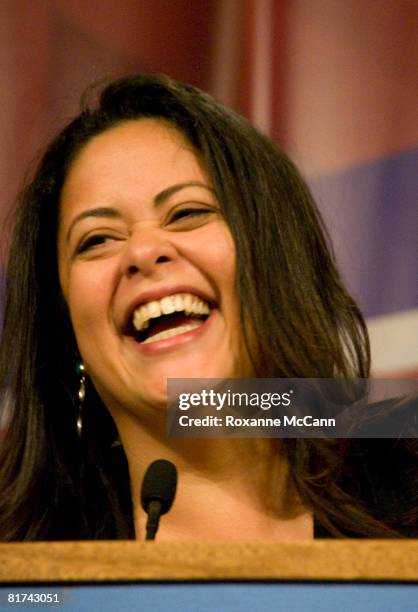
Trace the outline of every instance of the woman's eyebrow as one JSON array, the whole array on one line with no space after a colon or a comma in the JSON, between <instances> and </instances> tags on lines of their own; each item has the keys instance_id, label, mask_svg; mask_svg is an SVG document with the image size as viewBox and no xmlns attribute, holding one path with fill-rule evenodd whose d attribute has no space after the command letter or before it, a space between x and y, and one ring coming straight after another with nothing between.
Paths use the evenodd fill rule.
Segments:
<instances>
[{"instance_id":1,"label":"woman's eyebrow","mask_svg":"<svg viewBox=\"0 0 418 612\"><path fill-rule=\"evenodd\" d=\"M154 197L154 205L158 206L163 203L175 193L182 189L189 187L201 187L206 189L214 194L214 189L208 185L202 182L198 181L193 181L189 182L176 184L165 189L159 193Z\"/></svg>"},{"instance_id":2,"label":"woman's eyebrow","mask_svg":"<svg viewBox=\"0 0 418 612\"><path fill-rule=\"evenodd\" d=\"M83 211L74 218L67 232L66 239L68 243L72 230L76 224L85 218L91 217L114 218L121 218L122 214L118 209L110 207L95 207L97 208L88 209ZM189 187L201 187L206 189L212 193L214 193L214 191L211 187L204 183L199 181L192 181L190 182L176 184L165 189L158 193L153 199L153 204L157 208L168 200L173 195L182 189Z\"/></svg>"},{"instance_id":3,"label":"woman's eyebrow","mask_svg":"<svg viewBox=\"0 0 418 612\"><path fill-rule=\"evenodd\" d=\"M74 218L67 232L66 241L69 242L70 236L73 229L76 224L85 218L91 217L114 218L121 218L122 216L120 212L116 208L108 207L96 207L96 208L84 210Z\"/></svg>"}]
</instances>

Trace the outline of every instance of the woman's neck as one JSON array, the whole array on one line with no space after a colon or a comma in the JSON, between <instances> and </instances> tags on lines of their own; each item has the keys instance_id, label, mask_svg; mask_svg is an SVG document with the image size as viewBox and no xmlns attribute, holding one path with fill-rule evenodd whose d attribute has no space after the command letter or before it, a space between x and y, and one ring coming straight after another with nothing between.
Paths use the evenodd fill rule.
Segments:
<instances>
[{"instance_id":1,"label":"woman's neck","mask_svg":"<svg viewBox=\"0 0 418 612\"><path fill-rule=\"evenodd\" d=\"M146 516L140 504L140 488L146 470L150 463L157 459L167 459L176 465L178 472L178 486L173 506L169 513L161 518L158 540L196 540L309 539L313 537L313 522L311 514L303 507L289 473L288 465L279 440L271 439L243 439L231 438L203 439L167 438L164 433L158 436L154 427L150 432L138 423L119 423L119 430L128 460L137 539L144 539Z\"/></svg>"}]
</instances>

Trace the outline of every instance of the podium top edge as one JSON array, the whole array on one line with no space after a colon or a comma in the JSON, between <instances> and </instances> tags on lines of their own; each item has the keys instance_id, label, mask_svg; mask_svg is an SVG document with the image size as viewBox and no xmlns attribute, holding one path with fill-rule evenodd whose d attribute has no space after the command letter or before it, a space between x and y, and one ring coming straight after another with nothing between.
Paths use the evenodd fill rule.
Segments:
<instances>
[{"instance_id":1,"label":"podium top edge","mask_svg":"<svg viewBox=\"0 0 418 612\"><path fill-rule=\"evenodd\" d=\"M381 581L408 582L418 580L418 540L332 540L325 539L306 542L223 542L217 543L195 542L80 541L76 542L44 542L0 543L0 583L80 583L180 581Z\"/></svg>"}]
</instances>

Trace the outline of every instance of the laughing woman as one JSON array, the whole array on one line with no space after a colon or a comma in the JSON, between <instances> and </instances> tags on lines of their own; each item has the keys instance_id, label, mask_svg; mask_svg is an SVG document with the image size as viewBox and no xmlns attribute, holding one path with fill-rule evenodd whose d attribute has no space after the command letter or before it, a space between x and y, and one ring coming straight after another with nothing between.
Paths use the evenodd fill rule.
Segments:
<instances>
[{"instance_id":1,"label":"laughing woman","mask_svg":"<svg viewBox=\"0 0 418 612\"><path fill-rule=\"evenodd\" d=\"M144 515L139 506L139 488L145 469L153 459L166 458L175 462L180 474L176 502L159 531L160 540L305 539L324 536L395 536L416 534L411 480L396 486L397 472L409 464L411 449L378 439L364 447L346 440L180 439L166 437L166 378L305 377L367 377L369 365L368 339L362 316L340 281L314 201L294 166L279 149L244 120L197 89L160 76L146 75L118 80L103 89L98 101L89 105L52 141L18 204L8 264L7 294L1 352L1 380L11 417L0 461L0 538L7 540L144 538ZM384 483L375 475L389 465Z\"/></svg>"}]
</instances>

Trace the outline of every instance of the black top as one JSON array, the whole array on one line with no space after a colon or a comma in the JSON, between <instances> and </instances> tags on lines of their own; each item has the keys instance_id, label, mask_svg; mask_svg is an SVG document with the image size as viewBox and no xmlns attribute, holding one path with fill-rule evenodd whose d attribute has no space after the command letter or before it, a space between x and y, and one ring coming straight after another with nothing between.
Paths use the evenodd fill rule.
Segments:
<instances>
[{"instance_id":1,"label":"black top","mask_svg":"<svg viewBox=\"0 0 418 612\"><path fill-rule=\"evenodd\" d=\"M343 477L341 483L342 488L360 501L363 506L374 518L385 521L388 517L396 517L391 526L407 538L418 538L418 526L417 521L411 524L407 524L402 515L406 512L418 507L417 470L418 466L414 456L409 449L410 439L367 439L362 438L351 441ZM328 538L335 537L314 519L314 538ZM350 533L342 529L345 536L350 537L364 537L355 533Z\"/></svg>"}]
</instances>

